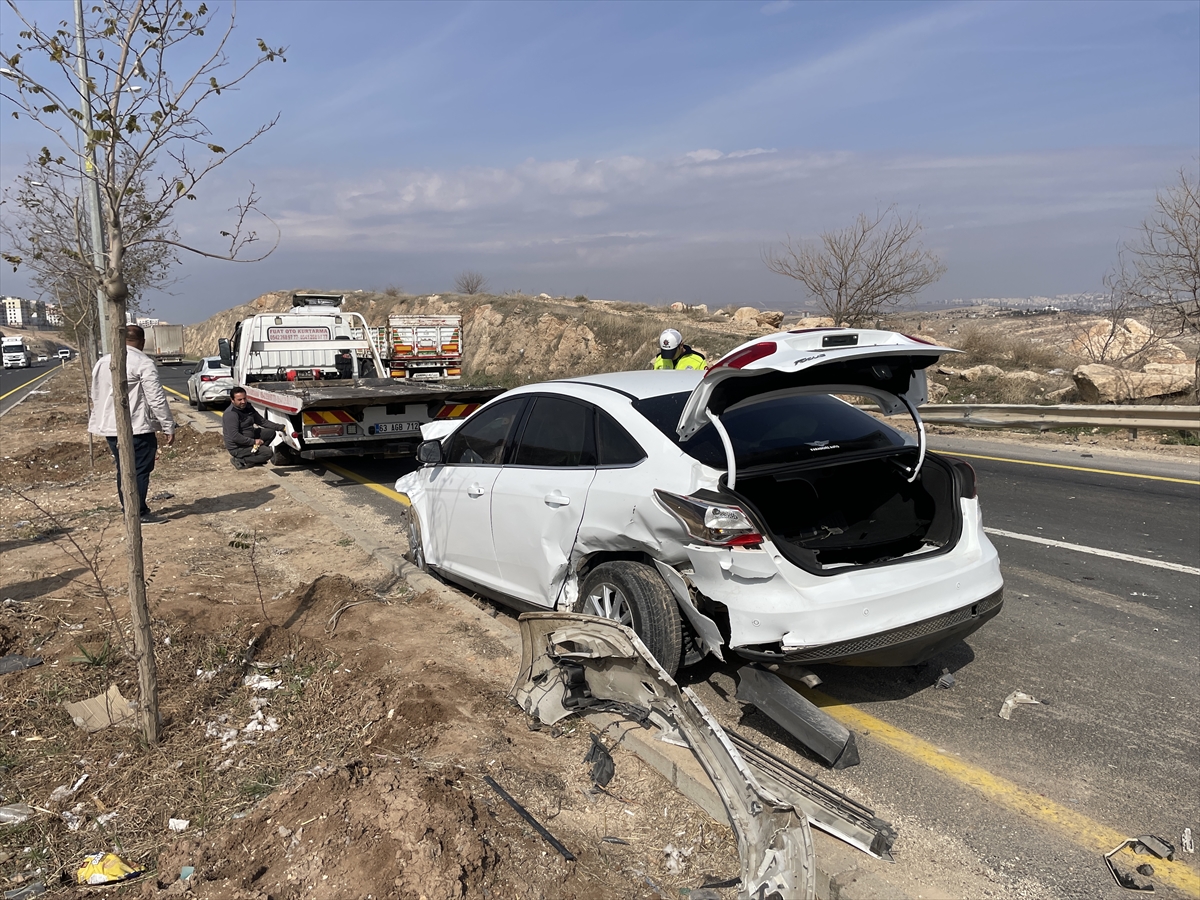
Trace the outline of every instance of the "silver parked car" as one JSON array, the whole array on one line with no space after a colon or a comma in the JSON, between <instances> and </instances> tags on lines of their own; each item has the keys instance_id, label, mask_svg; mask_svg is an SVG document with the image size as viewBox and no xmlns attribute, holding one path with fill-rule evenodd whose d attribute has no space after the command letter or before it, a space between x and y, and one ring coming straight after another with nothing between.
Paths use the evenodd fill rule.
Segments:
<instances>
[{"instance_id":1,"label":"silver parked car","mask_svg":"<svg viewBox=\"0 0 1200 900\"><path fill-rule=\"evenodd\" d=\"M230 389L235 386L230 367L222 365L220 357L215 356L201 359L187 380L189 404L202 410L217 402L228 402Z\"/></svg>"},{"instance_id":2,"label":"silver parked car","mask_svg":"<svg viewBox=\"0 0 1200 900\"><path fill-rule=\"evenodd\" d=\"M929 452L916 407L926 400L925 368L951 350L888 331L811 329L766 336L732 351L705 372L682 371L613 373L523 386L499 396L460 424L427 424L417 456L423 467L400 478L395 487L409 502L410 559L448 579L518 609L567 609L615 619L631 626L666 670L728 651L763 662L839 662L862 665L909 665L921 662L968 635L1001 610L1002 581L996 552L984 533L973 471L966 462ZM840 398L843 394L869 397L887 415L909 413L917 426L912 437Z\"/></svg>"}]
</instances>

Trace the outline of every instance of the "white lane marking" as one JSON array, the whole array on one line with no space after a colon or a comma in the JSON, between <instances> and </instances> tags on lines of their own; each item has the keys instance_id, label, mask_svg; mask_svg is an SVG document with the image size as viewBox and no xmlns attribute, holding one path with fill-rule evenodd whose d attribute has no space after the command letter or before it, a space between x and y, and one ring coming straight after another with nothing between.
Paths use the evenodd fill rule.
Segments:
<instances>
[{"instance_id":1,"label":"white lane marking","mask_svg":"<svg viewBox=\"0 0 1200 900\"><path fill-rule=\"evenodd\" d=\"M993 528L985 527L984 530L987 534L1049 546L1154 567L1187 574L1200 575L1200 569L1184 565L1096 548Z\"/></svg>"}]
</instances>

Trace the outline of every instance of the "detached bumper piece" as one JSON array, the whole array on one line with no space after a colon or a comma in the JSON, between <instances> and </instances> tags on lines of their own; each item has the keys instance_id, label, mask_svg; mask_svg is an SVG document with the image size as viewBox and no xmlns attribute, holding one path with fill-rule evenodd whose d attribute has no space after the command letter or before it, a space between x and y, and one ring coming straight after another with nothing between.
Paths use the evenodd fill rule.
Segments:
<instances>
[{"instance_id":1,"label":"detached bumper piece","mask_svg":"<svg viewBox=\"0 0 1200 900\"><path fill-rule=\"evenodd\" d=\"M817 873L809 823L802 812L764 788L722 728L688 687L680 688L658 664L633 631L609 619L566 613L549 612L523 614L520 619L522 642L521 667L509 696L528 714L549 725L587 707L613 704L630 707L662 729L665 737L685 741L718 790L737 838L741 868L738 900L775 897L781 900L814 900Z\"/></svg>"},{"instance_id":2,"label":"detached bumper piece","mask_svg":"<svg viewBox=\"0 0 1200 900\"><path fill-rule=\"evenodd\" d=\"M741 667L738 674L737 700L752 705L780 725L834 769L841 769L858 764L860 760L853 733L791 688L777 675L751 666Z\"/></svg>"}]
</instances>

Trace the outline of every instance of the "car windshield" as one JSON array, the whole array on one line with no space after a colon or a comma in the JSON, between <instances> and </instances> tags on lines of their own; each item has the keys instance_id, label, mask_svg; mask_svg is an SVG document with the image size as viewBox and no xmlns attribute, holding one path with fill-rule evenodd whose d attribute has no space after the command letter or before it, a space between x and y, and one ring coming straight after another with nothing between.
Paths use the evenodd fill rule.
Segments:
<instances>
[{"instance_id":1,"label":"car windshield","mask_svg":"<svg viewBox=\"0 0 1200 900\"><path fill-rule=\"evenodd\" d=\"M906 443L904 435L869 415L829 395L801 395L774 398L728 410L720 417L729 434L739 469L808 461L855 452L903 447ZM687 442L679 441L675 428L690 393L681 392L634 401L633 406L683 451L701 463L720 469L726 468L725 453L719 436L709 423Z\"/></svg>"}]
</instances>

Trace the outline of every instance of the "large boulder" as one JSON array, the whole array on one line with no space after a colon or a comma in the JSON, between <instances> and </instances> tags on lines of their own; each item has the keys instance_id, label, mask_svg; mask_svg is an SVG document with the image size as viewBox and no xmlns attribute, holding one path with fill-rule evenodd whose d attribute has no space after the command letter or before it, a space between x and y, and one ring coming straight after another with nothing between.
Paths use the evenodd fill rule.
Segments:
<instances>
[{"instance_id":1,"label":"large boulder","mask_svg":"<svg viewBox=\"0 0 1200 900\"><path fill-rule=\"evenodd\" d=\"M670 304L668 308L670 311L677 312L682 312L686 310L687 306L681 302L677 301Z\"/></svg>"},{"instance_id":2,"label":"large boulder","mask_svg":"<svg viewBox=\"0 0 1200 900\"><path fill-rule=\"evenodd\" d=\"M1141 352L1153 362L1171 363L1184 361L1187 357L1180 348L1169 342L1157 339L1152 329L1135 319L1128 317L1115 324L1110 320L1102 320L1076 336L1069 345L1068 352L1073 355L1096 359L1120 360Z\"/></svg>"},{"instance_id":3,"label":"large boulder","mask_svg":"<svg viewBox=\"0 0 1200 900\"><path fill-rule=\"evenodd\" d=\"M1177 374L1133 372L1099 364L1092 364L1077 367L1072 374L1081 402L1088 404L1122 403L1133 400L1165 396L1185 392L1192 388L1193 380L1191 376Z\"/></svg>"},{"instance_id":4,"label":"large boulder","mask_svg":"<svg viewBox=\"0 0 1200 900\"><path fill-rule=\"evenodd\" d=\"M940 383L933 381L928 381L928 399L930 403L942 403L948 394L948 388Z\"/></svg>"},{"instance_id":5,"label":"large boulder","mask_svg":"<svg viewBox=\"0 0 1200 900\"><path fill-rule=\"evenodd\" d=\"M959 377L969 382L974 382L982 380L986 378L998 378L1005 374L1003 370L998 367L993 365L984 364L965 369L958 373Z\"/></svg>"},{"instance_id":6,"label":"large boulder","mask_svg":"<svg viewBox=\"0 0 1200 900\"><path fill-rule=\"evenodd\" d=\"M735 322L752 323L757 324L757 319L760 314L759 310L753 307L745 306L738 309L734 312L732 317Z\"/></svg>"},{"instance_id":7,"label":"large boulder","mask_svg":"<svg viewBox=\"0 0 1200 900\"><path fill-rule=\"evenodd\" d=\"M785 314L781 311L763 311L757 315L755 320L758 325L765 328L778 329L782 324Z\"/></svg>"}]
</instances>

